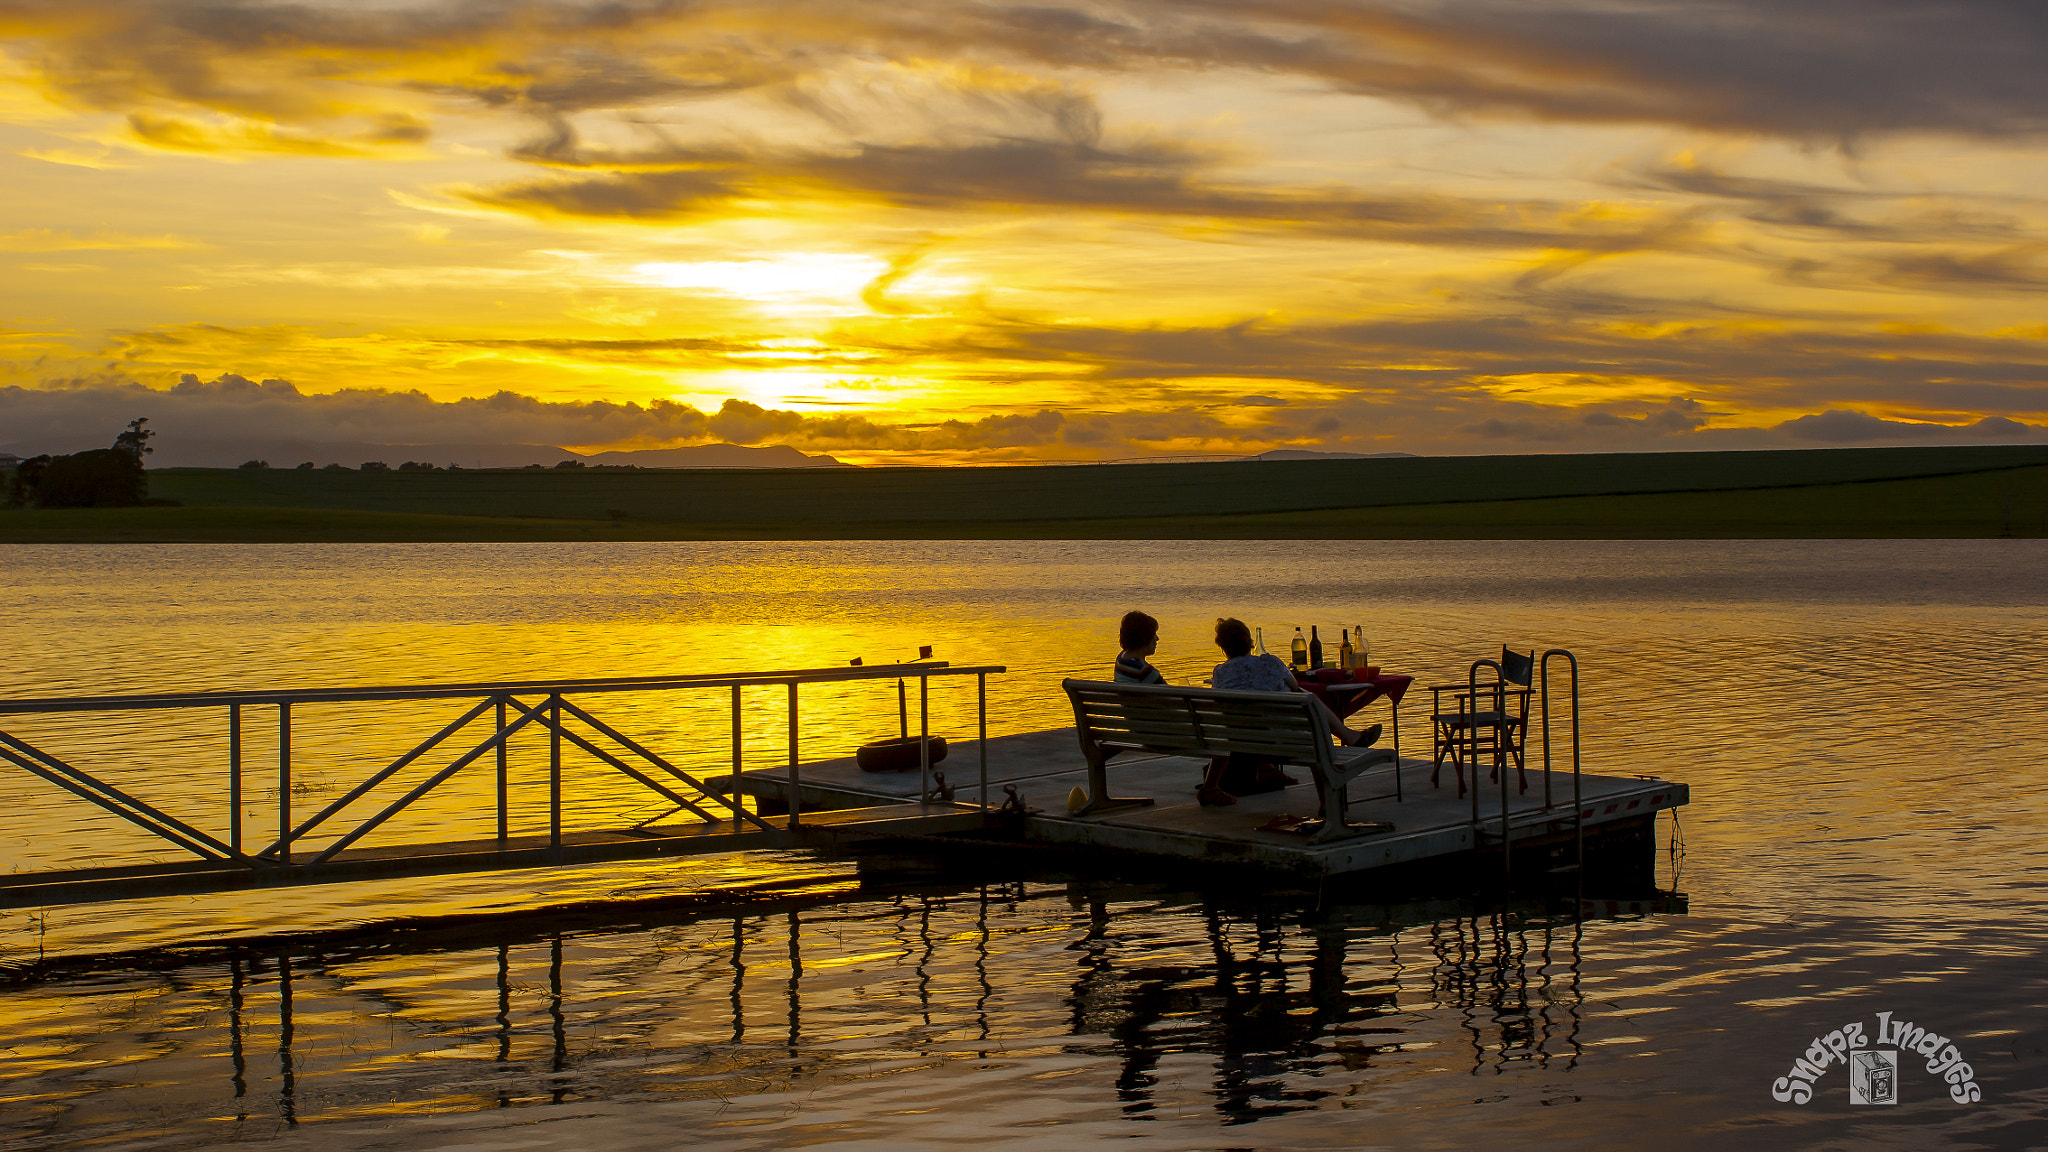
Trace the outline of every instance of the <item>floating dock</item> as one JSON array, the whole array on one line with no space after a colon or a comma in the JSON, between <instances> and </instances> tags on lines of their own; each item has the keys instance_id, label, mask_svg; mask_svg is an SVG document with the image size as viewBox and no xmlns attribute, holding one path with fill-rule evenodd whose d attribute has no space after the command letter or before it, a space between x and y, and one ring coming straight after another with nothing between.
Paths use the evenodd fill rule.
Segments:
<instances>
[{"instance_id":1,"label":"floating dock","mask_svg":"<svg viewBox=\"0 0 2048 1152\"><path fill-rule=\"evenodd\" d=\"M1289 770L1303 782L1219 808L1198 805L1194 791L1209 761L1201 757L1125 751L1107 768L1114 795L1152 801L1080 814L1067 810L1069 793L1087 789L1087 763L1072 727L987 738L986 678L1005 669L921 661L902 665L647 677L0 700L0 715L213 710L226 721L218 792L186 787L171 812L128 790L148 757L101 766L80 758L103 754L88 744L74 753L0 730L0 772L15 769L157 838L149 853L171 848L195 858L19 872L0 877L0 909L758 849L836 848L863 841L1019 843L1099 855L1251 866L1322 876L1496 853L1508 865L1532 848L1556 866L1581 836L1625 845L1653 827L1655 813L1688 803L1687 786L1657 778L1544 772L1533 754L1524 790L1510 764L1505 783L1479 778L1475 795L1460 796L1447 766L1440 787L1430 785L1431 763L1411 757L1371 770L1350 784L1346 822L1370 827L1315 844L1301 825L1320 810L1308 768ZM901 729L928 733L927 691L932 679L974 677L978 739L958 741L931 774L864 772L851 756L805 761L800 758L799 690L805 686L891 679L917 682L918 725L910 728L907 691L898 694ZM330 707L358 714L397 701L441 701L454 718L311 812L294 808L293 708ZM771 759L777 766L717 775L686 769L577 701L629 694L708 690L730 699L731 769ZM578 828L567 824L563 757L573 752L615 770L672 806L661 819L632 827ZM464 772L492 781L475 817L497 835L433 843L382 843L386 822ZM781 755L744 754L742 693L780 696L787 709L787 741ZM275 764L244 762L243 725L275 712ZM515 737L547 744L547 774L510 772L508 749ZM512 827L513 796L545 790L546 830ZM165 728L164 739L191 740L181 729Z\"/></svg>"},{"instance_id":2,"label":"floating dock","mask_svg":"<svg viewBox=\"0 0 2048 1152\"><path fill-rule=\"evenodd\" d=\"M1481 773L1476 819L1471 792L1459 799L1450 763L1443 765L1440 787L1430 786L1431 761L1406 758L1399 761L1401 799L1397 799L1393 768L1375 769L1352 784L1347 819L1356 824L1391 823L1391 829L1312 846L1306 833L1266 830L1278 817L1315 817L1317 798L1306 768L1287 769L1303 782L1278 791L1241 797L1230 807L1201 807L1194 794L1208 761L1184 756L1126 754L1112 760L1108 771L1116 794L1153 797L1153 805L1076 816L1065 810L1070 790L1087 787L1087 772L1074 728L1061 728L987 740L988 806L1001 807L1012 786L1030 811L1011 834L1030 844L1334 875L1487 851L1501 852L1503 824L1512 851L1573 842L1576 833L1571 772L1549 773L1549 807L1545 806L1545 773L1532 763L1526 792L1517 792L1516 770L1509 764L1505 820L1500 785ZM870 773L846 757L801 764L797 787L799 815L900 804L917 809L921 790L920 772ZM1643 826L1659 811L1688 804L1688 786L1659 778L1581 774L1578 813L1589 838ZM935 770L945 773L959 803L978 803L980 746L963 740ZM737 787L767 811L787 811L790 786L786 769L744 771Z\"/></svg>"}]
</instances>

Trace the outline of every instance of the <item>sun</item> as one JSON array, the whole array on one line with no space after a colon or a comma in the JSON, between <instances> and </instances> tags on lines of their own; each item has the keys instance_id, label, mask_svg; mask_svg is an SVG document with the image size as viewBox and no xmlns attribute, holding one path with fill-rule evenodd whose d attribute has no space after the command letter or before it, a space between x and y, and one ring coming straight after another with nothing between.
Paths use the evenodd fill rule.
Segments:
<instances>
[{"instance_id":1,"label":"sun","mask_svg":"<svg viewBox=\"0 0 2048 1152\"><path fill-rule=\"evenodd\" d=\"M861 313L868 311L860 297L864 288L888 269L887 262L876 257L842 253L794 252L759 259L719 261L642 263L631 268L633 276L640 284L709 293L772 305L780 312Z\"/></svg>"}]
</instances>

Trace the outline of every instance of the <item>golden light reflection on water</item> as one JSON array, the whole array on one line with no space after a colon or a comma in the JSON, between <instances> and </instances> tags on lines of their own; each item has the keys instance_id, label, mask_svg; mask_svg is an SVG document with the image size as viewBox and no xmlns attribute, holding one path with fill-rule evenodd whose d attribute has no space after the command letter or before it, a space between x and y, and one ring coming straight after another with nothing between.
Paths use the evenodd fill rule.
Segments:
<instances>
[{"instance_id":1,"label":"golden light reflection on water","mask_svg":"<svg viewBox=\"0 0 2048 1152\"><path fill-rule=\"evenodd\" d=\"M775 901L638 913L632 926L513 920L386 939L377 933L191 957L165 972L111 971L12 990L0 1025L1 1129L21 1147L184 1147L285 1134L313 1147L408 1147L457 1139L547 1148L674 1146L747 1149L856 1142L927 1147L1014 1141L1047 1147L1135 1135L1200 1147L1230 1135L1284 1147L1463 1147L1479 1140L1623 1147L1661 1123L1668 1147L1723 1147L1730 1123L1754 1129L1754 1147L1805 1147L1843 1135L1880 1141L1891 1119L1915 1126L1953 1122L1922 1084L1895 1116L1842 1116L1840 1109L1771 1109L1758 1086L1809 1037L1807 1008L1848 1017L1872 1005L1929 1016L1981 1061L1994 1097L1966 1120L1998 1146L2023 1146L2040 1121L2026 1101L2041 1038L2003 1064L2013 1000L2038 1001L2042 981L2025 966L1873 951L1831 921L1801 930L1725 916L1577 921L1533 903L1476 912L1457 900L1382 905L1302 892L951 877L893 890L872 875L864 885L822 886ZM1798 986L1830 990L1783 1006L1764 1002ZM1673 971L1706 965L1714 980L1673 980Z\"/></svg>"},{"instance_id":2,"label":"golden light reflection on water","mask_svg":"<svg viewBox=\"0 0 2048 1152\"><path fill-rule=\"evenodd\" d=\"M1768 875L1796 875L1802 890L1849 892L1907 918L1937 917L1934 903L2004 889L2043 804L2027 773L2044 748L2010 686L2043 673L2039 542L1204 543L1056 541L566 545L159 546L13 549L0 644L16 655L9 696L722 672L902 659L929 643L941 659L1008 665L989 685L990 731L998 735L1066 724L1058 678L1104 673L1117 615L1141 605L1164 621L1159 664L1172 680L1198 683L1216 658L1207 627L1225 612L1265 627L1274 646L1298 624L1366 628L1374 662L1441 682L1500 645L1573 648L1585 664L1587 766L1601 772L1654 772L1690 783L1688 885L1699 898L1769 916L1785 902ZM373 917L380 900L443 911L774 873L785 864L741 858L348 887L330 892L110 905L37 923L36 944L69 949ZM210 710L17 718L7 727L218 833L226 832L226 715ZM461 711L458 701L301 706L293 711L293 813L306 816ZM135 829L18 774L0 780L0 863L14 871L179 855ZM692 772L723 772L729 764L729 696L716 690L585 697L584 705ZM805 687L802 694L802 757L836 756L897 726L891 683ZM373 835L372 845L492 834L488 756ZM664 800L571 748L565 765L571 828L629 824L669 808ZM275 714L252 708L245 722L245 834L259 847L276 837ZM779 763L786 754L782 690L750 689L743 694L748 764ZM514 832L545 826L545 738L517 742L512 758ZM933 682L933 731L960 738L973 732L972 681ZM1995 818L1955 798L2009 787ZM4 943L19 950L32 933L16 914Z\"/></svg>"}]
</instances>

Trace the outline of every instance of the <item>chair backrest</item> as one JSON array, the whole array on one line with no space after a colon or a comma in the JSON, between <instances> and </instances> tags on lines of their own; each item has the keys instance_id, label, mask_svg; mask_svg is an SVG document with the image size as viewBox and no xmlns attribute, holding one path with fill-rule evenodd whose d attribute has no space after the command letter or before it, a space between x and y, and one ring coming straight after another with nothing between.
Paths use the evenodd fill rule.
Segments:
<instances>
[{"instance_id":1,"label":"chair backrest","mask_svg":"<svg viewBox=\"0 0 2048 1152\"><path fill-rule=\"evenodd\" d=\"M1077 730L1085 753L1094 762L1106 748L1211 756L1244 753L1303 763L1330 763L1331 736L1326 720L1312 697L1304 693L1239 691L1170 686L1067 680L1062 683L1073 704Z\"/></svg>"},{"instance_id":2,"label":"chair backrest","mask_svg":"<svg viewBox=\"0 0 2048 1152\"><path fill-rule=\"evenodd\" d=\"M1504 646L1499 662L1483 658L1472 663L1468 675L1470 688L1461 699L1460 708L1481 711L1476 697L1478 692L1489 692L1494 700L1494 705L1516 722L1526 722L1531 692L1519 690L1531 688L1534 671L1534 653L1518 654ZM1478 678L1481 668L1491 669L1498 679L1483 681Z\"/></svg>"}]
</instances>

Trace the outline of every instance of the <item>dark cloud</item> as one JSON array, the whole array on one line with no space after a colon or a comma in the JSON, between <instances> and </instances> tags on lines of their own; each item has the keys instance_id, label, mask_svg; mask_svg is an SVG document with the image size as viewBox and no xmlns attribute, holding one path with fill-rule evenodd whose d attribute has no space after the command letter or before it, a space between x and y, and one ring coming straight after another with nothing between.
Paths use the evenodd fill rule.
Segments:
<instances>
[{"instance_id":1,"label":"dark cloud","mask_svg":"<svg viewBox=\"0 0 2048 1152\"><path fill-rule=\"evenodd\" d=\"M766 0L745 4L673 0L433 2L404 7L218 0L15 0L18 24L35 30L22 57L65 99L118 113L183 106L301 127L398 111L415 95L548 117L789 85L858 60L972 60L1049 72L1234 69L1288 75L1454 115L1506 115L1581 122L1656 122L1731 132L1843 141L1900 130L2000 135L2048 130L2048 8L2005 0L1717 0L1645 0L1627 6L1589 0L1485 0L1475 3L1278 0L1253 6L1219 0L1125 0L1121 3L1016 5L926 0L855 6L824 0ZM1090 105L1069 100L1063 111L1077 140L1087 138Z\"/></svg>"},{"instance_id":2,"label":"dark cloud","mask_svg":"<svg viewBox=\"0 0 2048 1152\"><path fill-rule=\"evenodd\" d=\"M1450 112L1512 114L1578 122L1654 121L1724 131L1849 140L1871 133L1928 130L1980 135L2039 132L2048 127L2048 9L1996 0L1816 0L1791 6L1770 0L1651 0L1626 6L1582 0L1493 0L1479 3L1387 4L1299 0L1258 6L1256 22L1297 31L1295 38L1248 37L1231 61L1322 76L1339 86ZM1197 4L1222 23L1247 10L1220 0Z\"/></svg>"},{"instance_id":3,"label":"dark cloud","mask_svg":"<svg viewBox=\"0 0 2048 1152\"><path fill-rule=\"evenodd\" d=\"M359 388L309 395L283 379L251 380L229 372L210 382L188 374L171 389L153 389L134 383L55 389L0 388L0 424L13 444L43 450L74 450L110 420L120 425L138 415L148 415L167 445L178 439L247 439L266 436L284 440L319 441L345 440L390 443L512 443L605 444L699 440L710 436L708 417L693 407L664 400L641 404L602 401L553 403L505 391L488 397L441 402L418 392Z\"/></svg>"},{"instance_id":4,"label":"dark cloud","mask_svg":"<svg viewBox=\"0 0 2048 1152\"><path fill-rule=\"evenodd\" d=\"M677 403L550 402L506 392L483 398L437 401L417 393L362 389L310 395L281 380L255 381L229 374L205 383L189 376L169 390L112 381L65 389L0 388L0 424L10 431L0 448L19 452L70 451L103 445L126 421L145 414L162 433L153 465L222 464L204 454L222 443L253 452L251 445L361 444L459 446L552 445L575 448L668 446L709 441L789 444L810 451L852 451L911 458L933 455L980 460L1115 459L1193 451L1251 454L1278 446L1353 451L1495 452L1721 448L1849 444L2045 442L2048 427L1996 416L1940 422L1891 419L1835 408L1763 428L1716 426L1720 416L1692 397L1647 404L1616 402L1589 408L1505 398L1476 389L1360 391L1343 400L1262 410L1257 421L1222 420L1212 406L1184 401L1168 407L1112 410L1042 409L920 424L890 424L855 415L813 415L731 400L709 413Z\"/></svg>"},{"instance_id":5,"label":"dark cloud","mask_svg":"<svg viewBox=\"0 0 2048 1152\"><path fill-rule=\"evenodd\" d=\"M1294 192L1230 186L1204 179L1204 158L1164 144L1107 149L1061 140L1010 139L958 146L866 146L849 152L740 154L730 149L653 149L630 153L584 153L565 137L529 145L556 166L640 169L456 191L471 203L528 214L675 222L733 212L743 200L795 195L879 201L894 207L987 212L1032 208L1207 219L1248 227L1310 231L1353 238L1443 246L1553 248L1607 254L1686 245L1693 235L1693 217L1681 211L1618 219L1584 218L1575 204L1426 194L1376 195L1330 191Z\"/></svg>"},{"instance_id":6,"label":"dark cloud","mask_svg":"<svg viewBox=\"0 0 2048 1152\"><path fill-rule=\"evenodd\" d=\"M1619 429L1656 435L1688 433L1706 426L1709 416L1700 402L1688 397L1671 398L1665 405L1652 411L1634 413L1601 409L1585 412L1582 422L1591 427Z\"/></svg>"},{"instance_id":7,"label":"dark cloud","mask_svg":"<svg viewBox=\"0 0 2048 1152\"><path fill-rule=\"evenodd\" d=\"M1971 253L1941 252L1912 253L1887 259L1888 269L1877 277L1881 282L1901 286L1948 291L1982 289L2036 292L2048 291L2048 244L2030 243Z\"/></svg>"},{"instance_id":8,"label":"dark cloud","mask_svg":"<svg viewBox=\"0 0 2048 1152\"><path fill-rule=\"evenodd\" d=\"M1832 409L1822 413L1798 417L1779 425L1775 430L1794 440L1837 444L1910 441L1984 442L2014 439L2041 440L2048 430L1999 417L1989 417L1964 425L1948 425L1936 423L1885 419L1857 411Z\"/></svg>"}]
</instances>

